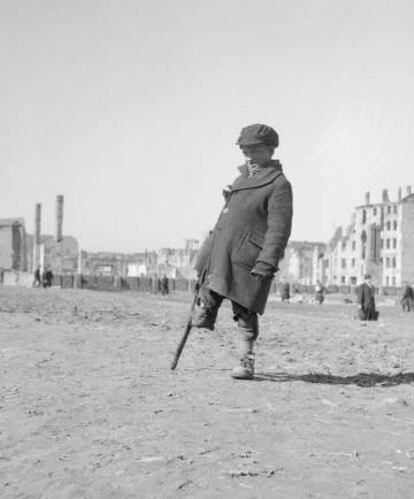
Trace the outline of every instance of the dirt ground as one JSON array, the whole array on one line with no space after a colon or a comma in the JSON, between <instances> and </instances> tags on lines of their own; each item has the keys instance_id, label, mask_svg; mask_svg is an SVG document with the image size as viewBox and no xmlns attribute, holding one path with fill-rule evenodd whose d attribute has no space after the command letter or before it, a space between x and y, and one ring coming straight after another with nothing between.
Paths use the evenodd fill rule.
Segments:
<instances>
[{"instance_id":1,"label":"dirt ground","mask_svg":"<svg viewBox=\"0 0 414 499\"><path fill-rule=\"evenodd\" d=\"M230 378L230 369L239 363L239 336L227 304L221 309L216 332L193 330L176 371L169 370L172 356L183 330L192 296L177 293L164 298L156 295L51 289L26 289L0 286L0 496L14 498L329 498L412 498L414 486L414 313L403 314L398 307L382 303L380 322L363 325L353 319L355 308L331 296L322 307L311 303L288 305L272 299L261 322L261 334L257 347L255 381L237 381Z\"/></svg>"}]
</instances>

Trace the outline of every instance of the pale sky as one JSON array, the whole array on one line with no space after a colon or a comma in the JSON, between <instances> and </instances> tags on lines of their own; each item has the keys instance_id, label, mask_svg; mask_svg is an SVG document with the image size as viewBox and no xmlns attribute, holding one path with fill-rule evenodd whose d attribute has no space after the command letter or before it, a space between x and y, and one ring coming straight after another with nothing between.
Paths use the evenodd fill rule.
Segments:
<instances>
[{"instance_id":1,"label":"pale sky","mask_svg":"<svg viewBox=\"0 0 414 499\"><path fill-rule=\"evenodd\" d=\"M365 190L370 190L372 201L379 201L383 187L389 189L391 198L396 198L398 187L414 183L411 146L414 142L414 3L408 0L114 0L0 0L0 169L1 175L0 218L25 217L27 232L33 232L35 202L43 203L43 233L54 233L55 195L65 195L64 234L78 237L82 249L132 252L169 246L182 247L186 238L199 238L214 225L222 205L221 189L235 178L243 158L235 142L242 126L259 122L272 125L280 135L281 146L276 152L294 189L293 240L329 240L336 225L348 224L353 206L363 203Z\"/></svg>"}]
</instances>

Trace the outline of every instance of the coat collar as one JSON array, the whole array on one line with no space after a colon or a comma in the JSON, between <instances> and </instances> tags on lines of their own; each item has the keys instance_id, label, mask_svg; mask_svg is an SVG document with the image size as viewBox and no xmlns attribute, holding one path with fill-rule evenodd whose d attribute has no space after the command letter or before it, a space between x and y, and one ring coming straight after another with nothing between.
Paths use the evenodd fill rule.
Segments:
<instances>
[{"instance_id":1,"label":"coat collar","mask_svg":"<svg viewBox=\"0 0 414 499\"><path fill-rule=\"evenodd\" d=\"M236 179L233 184L231 190L232 192L242 190L250 189L260 187L268 184L274 181L278 177L283 174L282 166L278 160L272 160L269 165L254 175L250 177L248 175L248 170L245 164L238 167L240 174Z\"/></svg>"}]
</instances>

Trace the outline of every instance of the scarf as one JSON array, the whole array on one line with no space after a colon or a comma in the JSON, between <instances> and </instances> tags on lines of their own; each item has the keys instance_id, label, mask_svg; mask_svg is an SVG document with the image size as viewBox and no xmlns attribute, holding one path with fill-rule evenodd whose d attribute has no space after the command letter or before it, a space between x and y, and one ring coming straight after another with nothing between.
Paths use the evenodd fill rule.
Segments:
<instances>
[{"instance_id":1,"label":"scarf","mask_svg":"<svg viewBox=\"0 0 414 499\"><path fill-rule=\"evenodd\" d=\"M246 164L248 172L248 177L250 177L258 173L263 170L263 167L253 163L247 162Z\"/></svg>"}]
</instances>

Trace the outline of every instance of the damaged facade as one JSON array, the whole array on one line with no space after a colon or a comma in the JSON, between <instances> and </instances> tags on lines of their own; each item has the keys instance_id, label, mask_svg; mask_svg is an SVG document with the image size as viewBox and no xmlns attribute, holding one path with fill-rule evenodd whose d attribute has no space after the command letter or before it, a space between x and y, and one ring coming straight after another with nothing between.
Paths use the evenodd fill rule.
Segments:
<instances>
[{"instance_id":1,"label":"damaged facade","mask_svg":"<svg viewBox=\"0 0 414 499\"><path fill-rule=\"evenodd\" d=\"M37 251L34 243L35 237L29 233L27 236L27 258L29 263L28 267L33 273L38 264L42 269L46 268L50 269L54 275L65 275L78 273L79 246L76 238L72 236L62 236L59 243L53 235L40 235ZM35 261L37 257L37 265Z\"/></svg>"},{"instance_id":2,"label":"damaged facade","mask_svg":"<svg viewBox=\"0 0 414 499\"><path fill-rule=\"evenodd\" d=\"M163 248L157 253L157 274L162 276L164 274L170 278L196 279L196 273L194 268L199 246L199 240L189 239L185 241L185 247L181 249Z\"/></svg>"},{"instance_id":3,"label":"damaged facade","mask_svg":"<svg viewBox=\"0 0 414 499\"><path fill-rule=\"evenodd\" d=\"M414 283L414 194L412 194L411 187L407 186L404 196L400 187L396 200L390 200L387 189L383 191L381 202L371 203L370 193L366 193L365 204L355 207L350 224L346 229L338 228L328 245L322 258L318 259L315 272L320 274L324 283L338 285L355 285L361 281L365 273L370 273L375 283L382 286L401 287L405 282Z\"/></svg>"},{"instance_id":4,"label":"damaged facade","mask_svg":"<svg viewBox=\"0 0 414 499\"><path fill-rule=\"evenodd\" d=\"M4 270L24 271L28 271L28 268L25 223L23 218L9 218L5 219L0 219L0 268Z\"/></svg>"},{"instance_id":5,"label":"damaged facade","mask_svg":"<svg viewBox=\"0 0 414 499\"><path fill-rule=\"evenodd\" d=\"M155 251L139 253L88 252L84 251L81 252L81 267L80 272L85 275L96 275L119 276L127 277L160 276L165 275L170 278L180 278L193 279L196 275L194 268L195 260L199 245L198 240L187 240L184 248L163 248L156 252Z\"/></svg>"},{"instance_id":6,"label":"damaged facade","mask_svg":"<svg viewBox=\"0 0 414 499\"><path fill-rule=\"evenodd\" d=\"M132 253L106 252L93 252L81 251L81 267L80 272L85 275L110 276L127 276L138 277L143 275L147 275L156 264L156 252Z\"/></svg>"},{"instance_id":7,"label":"damaged facade","mask_svg":"<svg viewBox=\"0 0 414 499\"><path fill-rule=\"evenodd\" d=\"M285 250L284 258L280 263L280 271L277 278L305 285L315 284L320 277L317 266L314 259L319 259L325 253L326 245L320 242L298 241L290 241Z\"/></svg>"}]
</instances>

